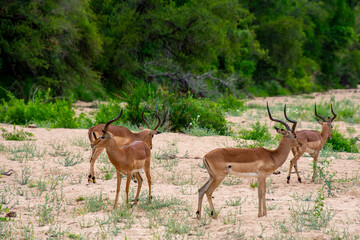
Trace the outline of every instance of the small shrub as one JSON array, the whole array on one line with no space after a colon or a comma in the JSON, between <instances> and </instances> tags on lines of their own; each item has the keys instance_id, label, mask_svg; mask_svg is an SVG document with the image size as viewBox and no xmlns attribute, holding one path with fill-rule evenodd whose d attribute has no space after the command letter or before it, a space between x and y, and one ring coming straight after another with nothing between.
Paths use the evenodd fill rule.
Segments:
<instances>
[{"instance_id":1,"label":"small shrub","mask_svg":"<svg viewBox=\"0 0 360 240\"><path fill-rule=\"evenodd\" d=\"M9 132L5 129L2 129L2 137L6 139L7 140L23 141L26 140L33 140L30 138L34 137L34 134L29 132L25 132L23 129L19 130L17 130L15 126L14 124L14 128L13 132Z\"/></svg>"},{"instance_id":2,"label":"small shrub","mask_svg":"<svg viewBox=\"0 0 360 240\"><path fill-rule=\"evenodd\" d=\"M328 139L325 145L325 147L332 147L333 150L336 151L344 152L357 153L359 152L359 146L357 143L358 138L348 138L344 137L336 128L332 130L332 139Z\"/></svg>"},{"instance_id":3,"label":"small shrub","mask_svg":"<svg viewBox=\"0 0 360 240\"><path fill-rule=\"evenodd\" d=\"M195 119L197 119L197 123L199 127L212 130L217 133L221 135L226 135L227 131L226 121L223 113L219 105L207 99L201 100L193 98L190 94L186 97L184 97L173 95L168 96L165 100L167 105L170 110L170 114L169 118L170 122L170 129L174 131L180 131L184 129L189 128L191 122Z\"/></svg>"},{"instance_id":4,"label":"small shrub","mask_svg":"<svg viewBox=\"0 0 360 240\"><path fill-rule=\"evenodd\" d=\"M25 185L29 183L30 182L31 176L32 175L31 170L27 167L23 167L21 171L21 179L15 179L14 181L19 183L21 185Z\"/></svg>"},{"instance_id":5,"label":"small shrub","mask_svg":"<svg viewBox=\"0 0 360 240\"><path fill-rule=\"evenodd\" d=\"M62 165L66 167L70 167L78 164L83 162L84 160L84 159L79 153L76 155L68 155L63 158L64 159L59 159L57 162Z\"/></svg>"},{"instance_id":6,"label":"small shrub","mask_svg":"<svg viewBox=\"0 0 360 240\"><path fill-rule=\"evenodd\" d=\"M261 125L259 121L258 121L251 125L252 130L242 129L239 131L239 137L246 140L255 140L259 142L260 143L264 143L264 142L272 140L272 138L267 126L263 125Z\"/></svg>"},{"instance_id":7,"label":"small shrub","mask_svg":"<svg viewBox=\"0 0 360 240\"><path fill-rule=\"evenodd\" d=\"M200 115L198 115L197 118L192 120L192 122L190 122L190 126L188 128L184 129L183 130L184 133L194 136L199 136L197 137L204 136L211 136L218 135L217 132L211 129L209 129L201 127L198 121Z\"/></svg>"},{"instance_id":8,"label":"small shrub","mask_svg":"<svg viewBox=\"0 0 360 240\"><path fill-rule=\"evenodd\" d=\"M324 208L324 196L321 192L321 189L319 189L317 199L316 197L315 202L313 205L309 202L300 203L295 206L290 206L290 212L291 216L292 224L297 232L308 230L319 230L326 227L335 214L327 208Z\"/></svg>"},{"instance_id":9,"label":"small shrub","mask_svg":"<svg viewBox=\"0 0 360 240\"><path fill-rule=\"evenodd\" d=\"M39 204L38 207L36 214L37 216L37 221L38 221L40 226L44 226L45 225L53 222L55 218L54 214L53 213L54 206L50 203L49 199L50 199L49 195L47 194L45 198L45 200L46 200L44 204Z\"/></svg>"},{"instance_id":10,"label":"small shrub","mask_svg":"<svg viewBox=\"0 0 360 240\"><path fill-rule=\"evenodd\" d=\"M105 209L106 207L105 199L103 197L101 192L99 195L100 196L91 196L87 198L86 197L85 204L85 210L86 208L88 212L96 212Z\"/></svg>"},{"instance_id":11,"label":"small shrub","mask_svg":"<svg viewBox=\"0 0 360 240\"><path fill-rule=\"evenodd\" d=\"M227 112L232 111L237 111L237 110L241 112L242 111L245 109L244 105L245 101L244 100L240 100L235 97L232 95L227 93L226 95L218 100L219 105L221 106L223 110Z\"/></svg>"},{"instance_id":12,"label":"small shrub","mask_svg":"<svg viewBox=\"0 0 360 240\"><path fill-rule=\"evenodd\" d=\"M103 124L107 122L111 119L116 117L119 113L121 108L120 103L119 101L112 99L110 101L105 104L103 104L103 103L98 106L99 109L95 117L95 124ZM113 125L121 125L122 120L123 122L123 117L117 121L114 122ZM126 113L124 110L124 114Z\"/></svg>"}]
</instances>

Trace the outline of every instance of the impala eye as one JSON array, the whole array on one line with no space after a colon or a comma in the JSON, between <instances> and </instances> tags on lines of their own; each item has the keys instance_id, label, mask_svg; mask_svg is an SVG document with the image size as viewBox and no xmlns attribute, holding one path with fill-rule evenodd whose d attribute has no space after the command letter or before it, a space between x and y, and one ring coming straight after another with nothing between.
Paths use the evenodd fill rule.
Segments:
<instances>
[{"instance_id":1,"label":"impala eye","mask_svg":"<svg viewBox=\"0 0 360 240\"><path fill-rule=\"evenodd\" d=\"M101 139L105 139L105 137L103 136L100 137Z\"/></svg>"}]
</instances>

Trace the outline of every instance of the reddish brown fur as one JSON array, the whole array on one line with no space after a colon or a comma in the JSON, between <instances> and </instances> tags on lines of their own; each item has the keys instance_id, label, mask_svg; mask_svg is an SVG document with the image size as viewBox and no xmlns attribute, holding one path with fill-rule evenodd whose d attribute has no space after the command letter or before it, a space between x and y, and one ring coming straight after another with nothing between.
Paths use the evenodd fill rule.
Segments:
<instances>
[{"instance_id":1,"label":"reddish brown fur","mask_svg":"<svg viewBox=\"0 0 360 240\"><path fill-rule=\"evenodd\" d=\"M138 181L138 187L136 196L134 204L136 204L138 200L139 195L142 184L142 178L140 174L139 170L144 169L147 177L149 188L149 198L151 202L151 183L150 168L151 154L149 146L145 142L141 141L136 141L129 145L121 147L118 146L118 142L114 139L114 135L109 132L104 132L103 135L92 142L91 147L95 149L100 148L105 148L110 161L115 167L117 172L117 187L114 208L115 208L117 203L120 189L121 181L123 174L127 175L126 189L127 203L128 205L128 196L131 174L135 173L134 174Z\"/></svg>"},{"instance_id":2,"label":"reddish brown fur","mask_svg":"<svg viewBox=\"0 0 360 240\"><path fill-rule=\"evenodd\" d=\"M137 133L132 132L128 128L114 125L109 125L107 130L113 134L118 145L120 147L130 144L135 141L144 141L148 145L151 150L152 148L152 139L154 135L160 133L156 131L156 127L154 130L150 129L146 129L140 128L144 130ZM100 148L92 149L90 164L90 173L88 177L88 182L90 183L92 178L94 184L96 182L95 178L94 167L95 162L104 149L105 148L98 147ZM106 124L99 124L95 126L88 129L88 136L91 143L95 140L93 135L94 133L98 137L102 135L102 131Z\"/></svg>"},{"instance_id":3,"label":"reddish brown fur","mask_svg":"<svg viewBox=\"0 0 360 240\"><path fill-rule=\"evenodd\" d=\"M204 194L206 194L214 218L216 218L215 210L212 200L212 194L226 176L227 174L236 173L245 177L258 177L258 194L259 206L258 217L267 216L265 197L266 189L266 177L268 176L285 162L290 152L291 148L300 146L298 141L294 132L296 125L296 121L292 121L294 124L292 130L287 124L282 121L272 118L269 109L268 110L269 116L271 120L282 123L288 130L277 129L277 132L283 135L278 147L274 150L270 150L263 148L244 149L236 148L219 148L211 151L204 156L204 164L210 176L210 178L199 190L197 217L201 219L202 203Z\"/></svg>"},{"instance_id":4,"label":"reddish brown fur","mask_svg":"<svg viewBox=\"0 0 360 240\"><path fill-rule=\"evenodd\" d=\"M315 130L302 130L296 132L298 138L302 145L301 147L293 148L291 149L294 157L290 162L289 172L287 179L287 183L290 183L290 178L292 167L294 166L299 182L301 183L301 178L298 171L297 161L305 152L309 153L312 158L313 156L314 162L314 166L312 180L313 181L315 180L315 176L318 156L321 150L325 144L328 138L331 138L332 134L331 133L331 123L325 122L322 124L322 128L321 133Z\"/></svg>"},{"instance_id":5,"label":"reddish brown fur","mask_svg":"<svg viewBox=\"0 0 360 240\"><path fill-rule=\"evenodd\" d=\"M298 138L300 142L301 140L302 146L297 148L292 148L292 152L294 156L290 163L289 171L287 179L287 183L291 182L290 181L291 172L293 165L294 167L299 181L301 184L301 178L299 174L297 163L298 159L306 152L310 154L310 155L314 160L314 165L313 172L312 181L314 181L316 172L318 155L328 139L332 138L332 123L334 119L338 116L334 113L332 105L331 106L331 111L334 117L326 119L318 114L316 110L316 103L315 105L315 115L319 118L318 121L322 126L321 134L317 131L313 130L306 130L296 131Z\"/></svg>"}]
</instances>

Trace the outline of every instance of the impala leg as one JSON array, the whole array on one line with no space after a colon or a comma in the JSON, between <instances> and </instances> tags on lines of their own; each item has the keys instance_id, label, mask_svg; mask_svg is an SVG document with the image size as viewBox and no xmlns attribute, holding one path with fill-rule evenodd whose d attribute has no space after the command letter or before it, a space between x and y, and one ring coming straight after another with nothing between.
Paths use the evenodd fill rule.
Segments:
<instances>
[{"instance_id":1,"label":"impala leg","mask_svg":"<svg viewBox=\"0 0 360 240\"><path fill-rule=\"evenodd\" d=\"M103 148L93 148L92 151L92 153L90 161L90 174L88 176L88 183L90 183L92 179L94 184L95 182L96 184L94 169L94 165L96 160L102 152L105 149Z\"/></svg>"},{"instance_id":2,"label":"impala leg","mask_svg":"<svg viewBox=\"0 0 360 240\"><path fill-rule=\"evenodd\" d=\"M198 219L202 218L201 217L202 203L203 197L208 188L212 182L213 181L213 177L210 173L210 179L198 190L199 194L198 205L198 209L196 213Z\"/></svg>"},{"instance_id":3,"label":"impala leg","mask_svg":"<svg viewBox=\"0 0 360 240\"><path fill-rule=\"evenodd\" d=\"M131 175L132 175L131 173L127 173L126 189L126 201L127 207L129 203L128 199L129 197L128 198L129 192L129 187L131 179Z\"/></svg>"},{"instance_id":4,"label":"impala leg","mask_svg":"<svg viewBox=\"0 0 360 240\"><path fill-rule=\"evenodd\" d=\"M265 198L266 190L266 174L259 173L258 184L258 194L259 206L258 217L266 216L267 215L266 202Z\"/></svg>"},{"instance_id":5,"label":"impala leg","mask_svg":"<svg viewBox=\"0 0 360 240\"><path fill-rule=\"evenodd\" d=\"M294 164L294 166L298 179L299 183L303 182L301 181L301 177L300 177L297 164L297 159Z\"/></svg>"},{"instance_id":6,"label":"impala leg","mask_svg":"<svg viewBox=\"0 0 360 240\"><path fill-rule=\"evenodd\" d=\"M292 150L294 156L292 160L290 161L289 174L288 172L287 182L289 185L291 172L293 165L298 178L298 180L301 184L301 178L298 171L297 162L300 157L301 157L304 152L306 148L305 149L301 148L296 149L298 150Z\"/></svg>"},{"instance_id":7,"label":"impala leg","mask_svg":"<svg viewBox=\"0 0 360 240\"><path fill-rule=\"evenodd\" d=\"M205 193L208 189L213 180L213 176L212 171L211 171L209 166L205 158L203 159L203 163L207 170L209 174L210 178L198 191L199 192L198 205L198 209L196 213L197 217L197 219L201 219L202 203L203 197Z\"/></svg>"},{"instance_id":8,"label":"impala leg","mask_svg":"<svg viewBox=\"0 0 360 240\"><path fill-rule=\"evenodd\" d=\"M217 215L216 215L214 206L212 200L212 195L214 191L219 185L223 179L224 179L226 175L221 175L219 176L215 176L213 180L208 188L206 192L207 197L211 210L211 214L215 220L216 218L217 220Z\"/></svg>"},{"instance_id":9,"label":"impala leg","mask_svg":"<svg viewBox=\"0 0 360 240\"><path fill-rule=\"evenodd\" d=\"M314 170L313 168L313 174L311 182L314 182L315 180L315 176L317 167L317 163L318 153L317 154L312 156L314 159L314 168L313 166Z\"/></svg>"},{"instance_id":10,"label":"impala leg","mask_svg":"<svg viewBox=\"0 0 360 240\"><path fill-rule=\"evenodd\" d=\"M145 164L145 173L147 178L149 189L149 201L150 203L152 198L151 191L151 182L150 167L150 157L149 159Z\"/></svg>"},{"instance_id":11,"label":"impala leg","mask_svg":"<svg viewBox=\"0 0 360 240\"><path fill-rule=\"evenodd\" d=\"M133 174L136 178L138 183L137 192L135 198L134 205L137 204L140 192L142 185L143 180L139 172Z\"/></svg>"},{"instance_id":12,"label":"impala leg","mask_svg":"<svg viewBox=\"0 0 360 240\"><path fill-rule=\"evenodd\" d=\"M120 172L117 171L117 185L116 194L114 208L115 210L117 203L119 194L121 182L122 177L120 173Z\"/></svg>"},{"instance_id":13,"label":"impala leg","mask_svg":"<svg viewBox=\"0 0 360 240\"><path fill-rule=\"evenodd\" d=\"M293 160L290 161L289 173L288 171L287 181L288 185L290 183L291 173L293 165L294 165Z\"/></svg>"}]
</instances>

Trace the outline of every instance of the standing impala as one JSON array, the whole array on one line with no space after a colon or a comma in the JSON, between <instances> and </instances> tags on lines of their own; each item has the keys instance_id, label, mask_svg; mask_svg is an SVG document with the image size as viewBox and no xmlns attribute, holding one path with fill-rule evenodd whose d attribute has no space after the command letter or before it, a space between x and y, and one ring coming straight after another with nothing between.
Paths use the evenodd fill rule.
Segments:
<instances>
[{"instance_id":1,"label":"standing impala","mask_svg":"<svg viewBox=\"0 0 360 240\"><path fill-rule=\"evenodd\" d=\"M144 117L144 113L146 106L145 106L142 112L142 118L147 125L148 129L144 129L143 127L139 127L142 131L137 133L131 132L128 128L119 126L112 125L108 126L108 131L112 133L115 137L116 142L117 142L119 147L131 144L135 141L144 141L152 150L152 139L154 135L160 133L156 129L160 126L161 120L156 109L156 114L158 121L158 123L154 129L151 129L149 124ZM97 147L99 148L93 148L90 161L90 173L88 176L88 180L89 184L93 179L93 183L96 183L94 169L94 165L96 160L105 148ZM99 124L95 126L88 129L88 136L91 144L93 143L97 137L101 135L104 128L105 124Z\"/></svg>"},{"instance_id":2,"label":"standing impala","mask_svg":"<svg viewBox=\"0 0 360 240\"><path fill-rule=\"evenodd\" d=\"M131 174L134 174L138 182L137 192L134 203L135 204L137 203L143 179L142 178L139 171L144 168L148 182L149 188L149 199L151 202L151 183L150 168L151 154L149 146L145 142L141 141L136 141L129 145L126 145L122 147L119 147L118 143L115 139L113 134L108 131L109 125L120 118L122 114L122 109L120 113L116 118L111 120L106 123L104 128L101 137L96 139L91 143L91 147L95 149L100 148L105 148L110 161L116 169L117 173L117 185L115 201L114 208L115 210L117 204L122 176L123 174L127 175L126 188L126 201L128 205L128 200L129 186L131 178Z\"/></svg>"},{"instance_id":3,"label":"standing impala","mask_svg":"<svg viewBox=\"0 0 360 240\"><path fill-rule=\"evenodd\" d=\"M204 156L203 161L206 168L211 178L199 189L198 209L196 213L199 220L201 218L202 200L205 192L211 209L211 215L215 218L217 218L212 200L212 194L227 174L233 174L242 177L254 177L258 178L258 194L259 206L258 217L266 216L267 214L265 199L266 187L266 178L285 162L289 154L292 147L296 147L300 145L296 137L295 130L297 122L292 120L294 126L290 129L289 125L283 121L272 118L269 108L267 103L267 109L269 117L272 121L278 122L282 124L286 127L286 130L275 128L277 132L283 135L278 146L275 150L270 150L263 148L242 149L240 148L219 148L211 151Z\"/></svg>"},{"instance_id":4,"label":"standing impala","mask_svg":"<svg viewBox=\"0 0 360 240\"><path fill-rule=\"evenodd\" d=\"M303 145L297 148L292 148L292 152L295 157L290 161L289 174L288 172L287 183L291 182L290 181L290 177L292 168L294 166L299 182L301 183L301 179L299 174L297 165L297 161L305 152L309 153L312 158L313 156L314 162L314 166L312 180L313 182L315 179L316 167L318 155L325 144L327 140L332 138L332 123L334 119L338 116L334 113L332 103L331 106L331 111L333 115L332 119L329 116L327 120L323 117L318 114L316 108L316 102L315 104L315 115L319 118L318 121L322 126L321 134L315 130L305 130L297 131L296 134L299 140ZM286 112L285 110L285 116L287 120Z\"/></svg>"}]
</instances>

